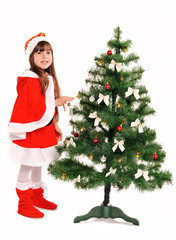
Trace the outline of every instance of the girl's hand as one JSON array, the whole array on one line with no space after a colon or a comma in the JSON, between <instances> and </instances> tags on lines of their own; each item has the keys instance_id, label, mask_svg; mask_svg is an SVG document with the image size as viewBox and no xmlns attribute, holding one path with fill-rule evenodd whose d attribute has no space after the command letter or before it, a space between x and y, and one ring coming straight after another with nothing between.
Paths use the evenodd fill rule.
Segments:
<instances>
[{"instance_id":1,"label":"girl's hand","mask_svg":"<svg viewBox=\"0 0 176 240\"><path fill-rule=\"evenodd\" d=\"M62 133L62 132L58 124L56 122L54 125L56 135L57 141L62 141L63 136Z\"/></svg>"},{"instance_id":2,"label":"girl's hand","mask_svg":"<svg viewBox=\"0 0 176 240\"><path fill-rule=\"evenodd\" d=\"M61 97L56 99L55 102L55 107L64 105L65 104L69 101L71 101L75 99L74 97L64 96Z\"/></svg>"}]
</instances>

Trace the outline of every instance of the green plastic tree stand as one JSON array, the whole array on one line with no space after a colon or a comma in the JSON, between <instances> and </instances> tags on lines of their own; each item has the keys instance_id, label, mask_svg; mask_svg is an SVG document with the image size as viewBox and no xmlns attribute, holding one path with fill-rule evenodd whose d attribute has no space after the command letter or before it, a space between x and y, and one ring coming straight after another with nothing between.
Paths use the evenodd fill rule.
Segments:
<instances>
[{"instance_id":1,"label":"green plastic tree stand","mask_svg":"<svg viewBox=\"0 0 176 240\"><path fill-rule=\"evenodd\" d=\"M132 218L128 216L119 208L111 206L97 206L90 210L87 214L82 216L78 216L74 219L74 223L78 223L82 221L87 220L94 217L97 218L121 218L126 221L129 222L133 223L135 225L139 225L139 221L137 219L133 218Z\"/></svg>"}]
</instances>

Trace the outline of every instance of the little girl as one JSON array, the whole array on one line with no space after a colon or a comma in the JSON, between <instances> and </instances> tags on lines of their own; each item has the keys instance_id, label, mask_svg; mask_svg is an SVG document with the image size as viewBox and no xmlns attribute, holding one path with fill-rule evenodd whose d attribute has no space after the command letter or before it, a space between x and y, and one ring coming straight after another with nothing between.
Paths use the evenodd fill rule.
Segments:
<instances>
[{"instance_id":1,"label":"little girl","mask_svg":"<svg viewBox=\"0 0 176 240\"><path fill-rule=\"evenodd\" d=\"M57 106L61 106L74 99L73 97L61 96L60 90L54 67L53 52L52 48L44 33L40 33L27 41L25 47L26 54L29 55L30 69L25 71L21 76L17 78L17 98L15 102L10 121L9 126L10 137L12 141L11 151L15 159L21 165L20 168L16 186L16 191L19 198L18 209L18 213L27 217L38 218L42 217L45 215L33 206L46 209L56 209L57 205L56 204L46 200L43 196L44 192L42 178L41 179L42 166L46 165L57 158L57 153L55 147L58 141L62 141L62 132L58 125L58 113Z\"/></svg>"}]
</instances>

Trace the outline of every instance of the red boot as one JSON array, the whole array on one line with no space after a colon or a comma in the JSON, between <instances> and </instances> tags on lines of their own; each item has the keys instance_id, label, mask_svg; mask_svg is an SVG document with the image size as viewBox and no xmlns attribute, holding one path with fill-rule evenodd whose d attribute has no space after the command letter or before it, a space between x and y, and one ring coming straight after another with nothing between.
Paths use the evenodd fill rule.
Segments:
<instances>
[{"instance_id":1,"label":"red boot","mask_svg":"<svg viewBox=\"0 0 176 240\"><path fill-rule=\"evenodd\" d=\"M53 210L57 208L57 205L54 203L47 200L43 197L44 190L41 188L36 188L38 189L33 189L33 205L37 207L46 209Z\"/></svg>"},{"instance_id":2,"label":"red boot","mask_svg":"<svg viewBox=\"0 0 176 240\"><path fill-rule=\"evenodd\" d=\"M31 188L26 190L20 190L16 188L16 191L19 198L18 209L18 213L24 216L32 218L40 218L44 217L44 214L34 207L33 206L32 196L33 192Z\"/></svg>"}]
</instances>

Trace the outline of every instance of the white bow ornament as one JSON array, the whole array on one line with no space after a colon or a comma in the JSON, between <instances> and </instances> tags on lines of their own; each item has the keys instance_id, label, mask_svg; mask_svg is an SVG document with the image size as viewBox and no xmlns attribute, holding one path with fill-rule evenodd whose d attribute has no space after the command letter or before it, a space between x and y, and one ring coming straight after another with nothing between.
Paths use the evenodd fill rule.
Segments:
<instances>
[{"instance_id":1,"label":"white bow ornament","mask_svg":"<svg viewBox=\"0 0 176 240\"><path fill-rule=\"evenodd\" d=\"M74 183L79 182L80 182L80 175L78 175L78 177L73 180Z\"/></svg>"},{"instance_id":2,"label":"white bow ornament","mask_svg":"<svg viewBox=\"0 0 176 240\"><path fill-rule=\"evenodd\" d=\"M66 144L68 148L69 145L73 145L71 146L76 147L76 143L74 142L72 138L70 140L66 140Z\"/></svg>"},{"instance_id":3,"label":"white bow ornament","mask_svg":"<svg viewBox=\"0 0 176 240\"><path fill-rule=\"evenodd\" d=\"M139 94L139 89L133 89L130 87L129 87L127 92L125 92L125 96L126 98L131 95L134 94L134 95L137 101L140 97Z\"/></svg>"},{"instance_id":4,"label":"white bow ornament","mask_svg":"<svg viewBox=\"0 0 176 240\"><path fill-rule=\"evenodd\" d=\"M138 119L136 119L134 123L133 121L131 124L131 127L135 127L139 126L139 133L142 133L143 131L143 127L145 127L145 124L144 123L140 123L140 120Z\"/></svg>"},{"instance_id":5,"label":"white bow ornament","mask_svg":"<svg viewBox=\"0 0 176 240\"><path fill-rule=\"evenodd\" d=\"M118 73L122 68L122 63L117 63L113 60L112 59L110 65L109 63L109 68L114 71L114 68L115 66Z\"/></svg>"},{"instance_id":6,"label":"white bow ornament","mask_svg":"<svg viewBox=\"0 0 176 240\"><path fill-rule=\"evenodd\" d=\"M89 117L90 118L95 118L94 125L94 126L98 126L100 121L101 121L101 117L100 119L97 115L97 113L95 110L95 112L90 114Z\"/></svg>"},{"instance_id":7,"label":"white bow ornament","mask_svg":"<svg viewBox=\"0 0 176 240\"><path fill-rule=\"evenodd\" d=\"M104 99L105 104L108 106L109 104L109 95L104 96L103 94L99 93L99 99L97 100L98 102L99 105Z\"/></svg>"},{"instance_id":8,"label":"white bow ornament","mask_svg":"<svg viewBox=\"0 0 176 240\"><path fill-rule=\"evenodd\" d=\"M112 167L110 168L108 173L106 173L105 177L107 177L111 174L115 174L117 169L112 169Z\"/></svg>"},{"instance_id":9,"label":"white bow ornament","mask_svg":"<svg viewBox=\"0 0 176 240\"><path fill-rule=\"evenodd\" d=\"M123 147L124 141L124 140L119 141L115 139L114 138L114 142L115 144L112 149L114 153L116 150L118 146L119 148L122 152L126 149L125 148L124 145Z\"/></svg>"},{"instance_id":10,"label":"white bow ornament","mask_svg":"<svg viewBox=\"0 0 176 240\"><path fill-rule=\"evenodd\" d=\"M136 179L142 176L143 176L146 181L150 180L149 179L148 175L148 171L143 171L142 169L138 169L137 174L136 172L135 177Z\"/></svg>"}]
</instances>

